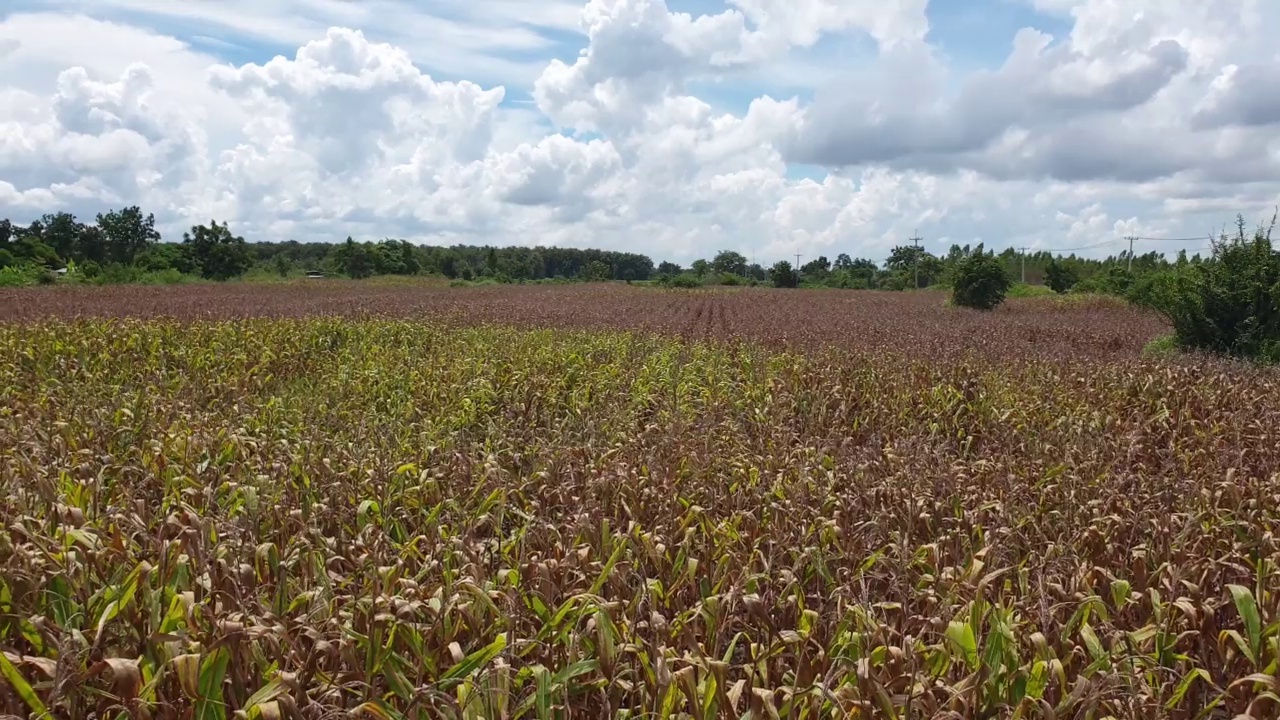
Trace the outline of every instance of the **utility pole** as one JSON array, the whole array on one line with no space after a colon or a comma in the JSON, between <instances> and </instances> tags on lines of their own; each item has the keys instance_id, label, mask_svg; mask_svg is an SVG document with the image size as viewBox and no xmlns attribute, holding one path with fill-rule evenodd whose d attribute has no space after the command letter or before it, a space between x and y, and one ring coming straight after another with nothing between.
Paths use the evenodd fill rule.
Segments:
<instances>
[{"instance_id":1,"label":"utility pole","mask_svg":"<svg viewBox=\"0 0 1280 720\"><path fill-rule=\"evenodd\" d=\"M917 231L912 239L912 240L916 249L914 256L914 289L919 289L919 272L920 248L920 238Z\"/></svg>"},{"instance_id":2,"label":"utility pole","mask_svg":"<svg viewBox=\"0 0 1280 720\"><path fill-rule=\"evenodd\" d=\"M1023 285L1026 285L1026 251L1029 249L1026 247L1021 247L1021 281Z\"/></svg>"},{"instance_id":3,"label":"utility pole","mask_svg":"<svg viewBox=\"0 0 1280 720\"><path fill-rule=\"evenodd\" d=\"M1129 242L1128 265L1128 271L1131 272L1132 270L1132 264L1134 253L1134 243L1136 239L1134 236L1127 237Z\"/></svg>"},{"instance_id":4,"label":"utility pole","mask_svg":"<svg viewBox=\"0 0 1280 720\"><path fill-rule=\"evenodd\" d=\"M802 256L799 252L795 254L796 260L796 264L794 268L795 276L798 285L800 277L800 261Z\"/></svg>"}]
</instances>

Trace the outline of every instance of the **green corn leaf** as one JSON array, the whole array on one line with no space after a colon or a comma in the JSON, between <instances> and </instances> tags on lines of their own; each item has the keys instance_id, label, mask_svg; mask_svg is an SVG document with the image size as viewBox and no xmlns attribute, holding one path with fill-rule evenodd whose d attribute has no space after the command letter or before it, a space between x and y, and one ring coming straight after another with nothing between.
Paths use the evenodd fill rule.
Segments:
<instances>
[{"instance_id":1,"label":"green corn leaf","mask_svg":"<svg viewBox=\"0 0 1280 720\"><path fill-rule=\"evenodd\" d=\"M536 710L536 717L540 720L551 720L552 693L551 686L551 679L549 671L544 667L539 667L536 675L537 685L535 698Z\"/></svg>"},{"instance_id":2,"label":"green corn leaf","mask_svg":"<svg viewBox=\"0 0 1280 720\"><path fill-rule=\"evenodd\" d=\"M598 671L600 667L600 662L596 659L589 660L581 660L567 666L554 675L552 681L554 685L561 685L566 683L575 678L587 673Z\"/></svg>"},{"instance_id":3,"label":"green corn leaf","mask_svg":"<svg viewBox=\"0 0 1280 720\"><path fill-rule=\"evenodd\" d=\"M506 648L507 642L506 634L499 634L492 643L466 656L463 660L452 667L441 677L440 684L446 688L451 688L480 668L492 661Z\"/></svg>"},{"instance_id":4,"label":"green corn leaf","mask_svg":"<svg viewBox=\"0 0 1280 720\"><path fill-rule=\"evenodd\" d=\"M1048 684L1049 676L1049 669L1047 663L1042 660L1034 663L1028 676L1025 688L1025 696L1034 700L1039 700L1043 697Z\"/></svg>"},{"instance_id":5,"label":"green corn leaf","mask_svg":"<svg viewBox=\"0 0 1280 720\"><path fill-rule=\"evenodd\" d=\"M1131 584L1124 580L1114 580L1111 585L1111 591L1113 603L1113 607L1119 610L1126 604L1130 597L1131 591Z\"/></svg>"},{"instance_id":6,"label":"green corn leaf","mask_svg":"<svg viewBox=\"0 0 1280 720\"><path fill-rule=\"evenodd\" d=\"M222 647L205 657L201 665L198 678L198 698L195 703L195 720L222 720L228 714L223 702L222 689L223 682L230 660L230 654L226 648Z\"/></svg>"},{"instance_id":7,"label":"green corn leaf","mask_svg":"<svg viewBox=\"0 0 1280 720\"><path fill-rule=\"evenodd\" d=\"M946 637L950 642L954 651L958 652L970 669L977 669L979 662L979 657L976 639L972 627L967 624L957 621L950 622L946 631Z\"/></svg>"},{"instance_id":8,"label":"green corn leaf","mask_svg":"<svg viewBox=\"0 0 1280 720\"><path fill-rule=\"evenodd\" d=\"M258 705L267 703L287 693L287 688L278 678L266 684L249 698L245 703L245 709L249 710Z\"/></svg>"},{"instance_id":9,"label":"green corn leaf","mask_svg":"<svg viewBox=\"0 0 1280 720\"><path fill-rule=\"evenodd\" d=\"M616 547L591 587L588 594L597 596L615 567L622 557L629 545L628 541L624 538Z\"/></svg>"},{"instance_id":10,"label":"green corn leaf","mask_svg":"<svg viewBox=\"0 0 1280 720\"><path fill-rule=\"evenodd\" d=\"M1249 646L1252 651L1251 658L1256 664L1258 652L1261 650L1262 642L1261 620L1253 593L1249 588L1235 584L1227 586L1232 596L1236 609L1245 625Z\"/></svg>"},{"instance_id":11,"label":"green corn leaf","mask_svg":"<svg viewBox=\"0 0 1280 720\"><path fill-rule=\"evenodd\" d=\"M1108 655L1101 641L1091 626L1086 623L1080 627L1080 634L1091 656L1095 660L1100 660L1107 657Z\"/></svg>"},{"instance_id":12,"label":"green corn leaf","mask_svg":"<svg viewBox=\"0 0 1280 720\"><path fill-rule=\"evenodd\" d=\"M23 701L38 720L43 720L52 716L17 668L5 653L0 652L0 672L14 691Z\"/></svg>"},{"instance_id":13,"label":"green corn leaf","mask_svg":"<svg viewBox=\"0 0 1280 720\"><path fill-rule=\"evenodd\" d=\"M1166 710L1174 710L1182 701L1195 681L1199 679L1208 685L1212 685L1211 677L1207 670L1200 668L1196 668L1187 673L1179 683L1170 699L1166 704Z\"/></svg>"}]
</instances>

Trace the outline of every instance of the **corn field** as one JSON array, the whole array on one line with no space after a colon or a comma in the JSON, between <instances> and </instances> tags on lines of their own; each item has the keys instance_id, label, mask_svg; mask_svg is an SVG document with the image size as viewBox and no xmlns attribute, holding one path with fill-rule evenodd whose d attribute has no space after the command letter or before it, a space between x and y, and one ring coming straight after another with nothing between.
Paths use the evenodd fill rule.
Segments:
<instances>
[{"instance_id":1,"label":"corn field","mask_svg":"<svg viewBox=\"0 0 1280 720\"><path fill-rule=\"evenodd\" d=\"M1139 352L1161 325L1135 309L1019 300L991 315L942 307L937 297L783 292L691 293L628 289L373 291L374 300L341 306L341 288L239 289L165 289L172 302L93 304L118 289L65 294L30 289L0 298L0 603L0 715L35 718L275 719L366 718L1273 718L1280 714L1280 388L1275 371L1202 358L1144 361ZM192 304L189 294L222 295L223 303ZM520 307L536 297L558 297L554 307Z\"/></svg>"}]
</instances>

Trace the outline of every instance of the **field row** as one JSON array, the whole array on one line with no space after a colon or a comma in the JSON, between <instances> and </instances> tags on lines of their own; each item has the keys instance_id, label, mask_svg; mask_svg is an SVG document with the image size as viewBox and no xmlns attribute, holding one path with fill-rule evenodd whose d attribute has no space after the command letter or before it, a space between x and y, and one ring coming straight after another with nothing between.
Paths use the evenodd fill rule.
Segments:
<instances>
[{"instance_id":1,"label":"field row","mask_svg":"<svg viewBox=\"0 0 1280 720\"><path fill-rule=\"evenodd\" d=\"M690 339L744 339L778 348L806 349L838 347L846 351L890 351L945 360L973 354L996 358L1078 359L1096 361L1138 358L1145 343L1168 332L1164 323L1152 314L1105 300L1014 300L993 314L945 307L945 294L880 292L732 290L675 291L613 285L575 286L507 286L461 289L410 283L358 283L334 281L306 284L206 284L171 287L53 288L36 290L0 290L0 321L28 322L47 317L172 317L182 319L227 319L253 317L369 316L415 318L466 325L493 323L540 327L647 330Z\"/></svg>"},{"instance_id":2,"label":"field row","mask_svg":"<svg viewBox=\"0 0 1280 720\"><path fill-rule=\"evenodd\" d=\"M87 320L0 326L0 532L0 643L42 707L76 719L116 705L157 718L222 717L227 709L257 716L319 718L354 709L373 717L691 717L1082 717L1186 717L1276 712L1267 697L1279 659L1280 391L1273 375L1213 365L1102 364L1086 371L1051 362L852 361L843 353L790 354L755 346L691 343L640 333L468 328L416 321L315 318L183 323ZM821 319L789 311L785 295L711 295L676 309L666 329L699 337L741 333L758 321L780 341L790 321L818 330ZM556 307L554 291L527 292L519 318L567 325L624 324L625 310L674 296L611 290L575 298L577 312ZM1063 319L1077 338L1128 337L1096 319ZM505 296L475 292L460 306L499 320ZM920 296L906 296L905 315L948 317ZM26 716L30 704L0 688L0 711ZM858 305L871 328L878 295ZM1117 312L1131 337L1145 320ZM834 299L815 314L842 318ZM956 314L971 331L989 321Z\"/></svg>"}]
</instances>

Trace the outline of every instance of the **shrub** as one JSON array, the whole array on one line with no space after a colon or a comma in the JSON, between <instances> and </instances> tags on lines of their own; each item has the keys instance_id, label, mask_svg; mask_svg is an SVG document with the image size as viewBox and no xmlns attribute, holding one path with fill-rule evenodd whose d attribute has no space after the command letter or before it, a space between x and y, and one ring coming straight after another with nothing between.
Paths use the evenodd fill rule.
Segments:
<instances>
[{"instance_id":1,"label":"shrub","mask_svg":"<svg viewBox=\"0 0 1280 720\"><path fill-rule=\"evenodd\" d=\"M1142 353L1144 357L1151 358L1164 358L1174 355L1178 349L1178 342L1175 335L1163 336L1151 341L1145 345Z\"/></svg>"},{"instance_id":2,"label":"shrub","mask_svg":"<svg viewBox=\"0 0 1280 720\"><path fill-rule=\"evenodd\" d=\"M1273 249L1270 229L1259 229L1251 239L1247 238L1242 217L1238 223L1239 234L1231 238L1225 236L1215 244L1212 258L1198 264L1190 264L1154 279L1140 299L1164 315L1173 325L1178 344L1182 347L1271 362L1280 362L1280 253Z\"/></svg>"},{"instance_id":3,"label":"shrub","mask_svg":"<svg viewBox=\"0 0 1280 720\"><path fill-rule=\"evenodd\" d=\"M770 276L773 286L777 288L796 288L799 281L797 275L790 262L783 260L774 264L770 270Z\"/></svg>"},{"instance_id":4,"label":"shrub","mask_svg":"<svg viewBox=\"0 0 1280 720\"><path fill-rule=\"evenodd\" d=\"M23 287L37 284L45 273L45 268L28 263L20 263L6 266L0 269L0 287Z\"/></svg>"},{"instance_id":5,"label":"shrub","mask_svg":"<svg viewBox=\"0 0 1280 720\"><path fill-rule=\"evenodd\" d=\"M1075 272L1070 268L1060 262L1056 259L1052 259L1045 268L1046 284L1054 293L1065 294L1079 281Z\"/></svg>"},{"instance_id":6,"label":"shrub","mask_svg":"<svg viewBox=\"0 0 1280 720\"><path fill-rule=\"evenodd\" d=\"M102 270L97 280L100 284L125 284L138 282L144 271L132 265L113 262L106 265Z\"/></svg>"},{"instance_id":7,"label":"shrub","mask_svg":"<svg viewBox=\"0 0 1280 720\"><path fill-rule=\"evenodd\" d=\"M586 264L582 269L580 273L581 279L588 282L605 282L611 280L613 276L611 265L598 260L594 260Z\"/></svg>"},{"instance_id":8,"label":"shrub","mask_svg":"<svg viewBox=\"0 0 1280 720\"><path fill-rule=\"evenodd\" d=\"M904 291L907 287L907 282L905 278L900 275L887 275L881 282L878 289L889 291Z\"/></svg>"},{"instance_id":9,"label":"shrub","mask_svg":"<svg viewBox=\"0 0 1280 720\"><path fill-rule=\"evenodd\" d=\"M29 262L12 265L0 270L0 286L7 287L21 287L33 285L52 285L56 283L59 276L47 267Z\"/></svg>"},{"instance_id":10,"label":"shrub","mask_svg":"<svg viewBox=\"0 0 1280 720\"><path fill-rule=\"evenodd\" d=\"M1055 295L1055 292L1049 287L1038 285L1033 285L1022 283L1016 283L1011 286L1006 297L1015 298L1027 298L1046 297Z\"/></svg>"},{"instance_id":11,"label":"shrub","mask_svg":"<svg viewBox=\"0 0 1280 720\"><path fill-rule=\"evenodd\" d=\"M952 302L958 306L984 310L992 310L1003 302L1012 285L1003 263L994 253L986 253L979 250L958 261L954 274Z\"/></svg>"},{"instance_id":12,"label":"shrub","mask_svg":"<svg viewBox=\"0 0 1280 720\"><path fill-rule=\"evenodd\" d=\"M92 281L101 276L103 271L102 266L98 263L92 260L85 260L76 264L76 273L83 279Z\"/></svg>"},{"instance_id":13,"label":"shrub","mask_svg":"<svg viewBox=\"0 0 1280 720\"><path fill-rule=\"evenodd\" d=\"M1077 283L1069 291L1073 293L1081 293L1104 294L1123 296L1127 295L1134 282L1134 275L1124 267L1118 266L1112 266L1105 271Z\"/></svg>"},{"instance_id":14,"label":"shrub","mask_svg":"<svg viewBox=\"0 0 1280 720\"><path fill-rule=\"evenodd\" d=\"M702 282L698 277L691 273L682 273L668 279L666 284L671 287L689 289L698 288L702 286Z\"/></svg>"},{"instance_id":15,"label":"shrub","mask_svg":"<svg viewBox=\"0 0 1280 720\"><path fill-rule=\"evenodd\" d=\"M137 279L138 283L146 285L171 285L185 283L190 278L174 268L167 269L142 273Z\"/></svg>"}]
</instances>

